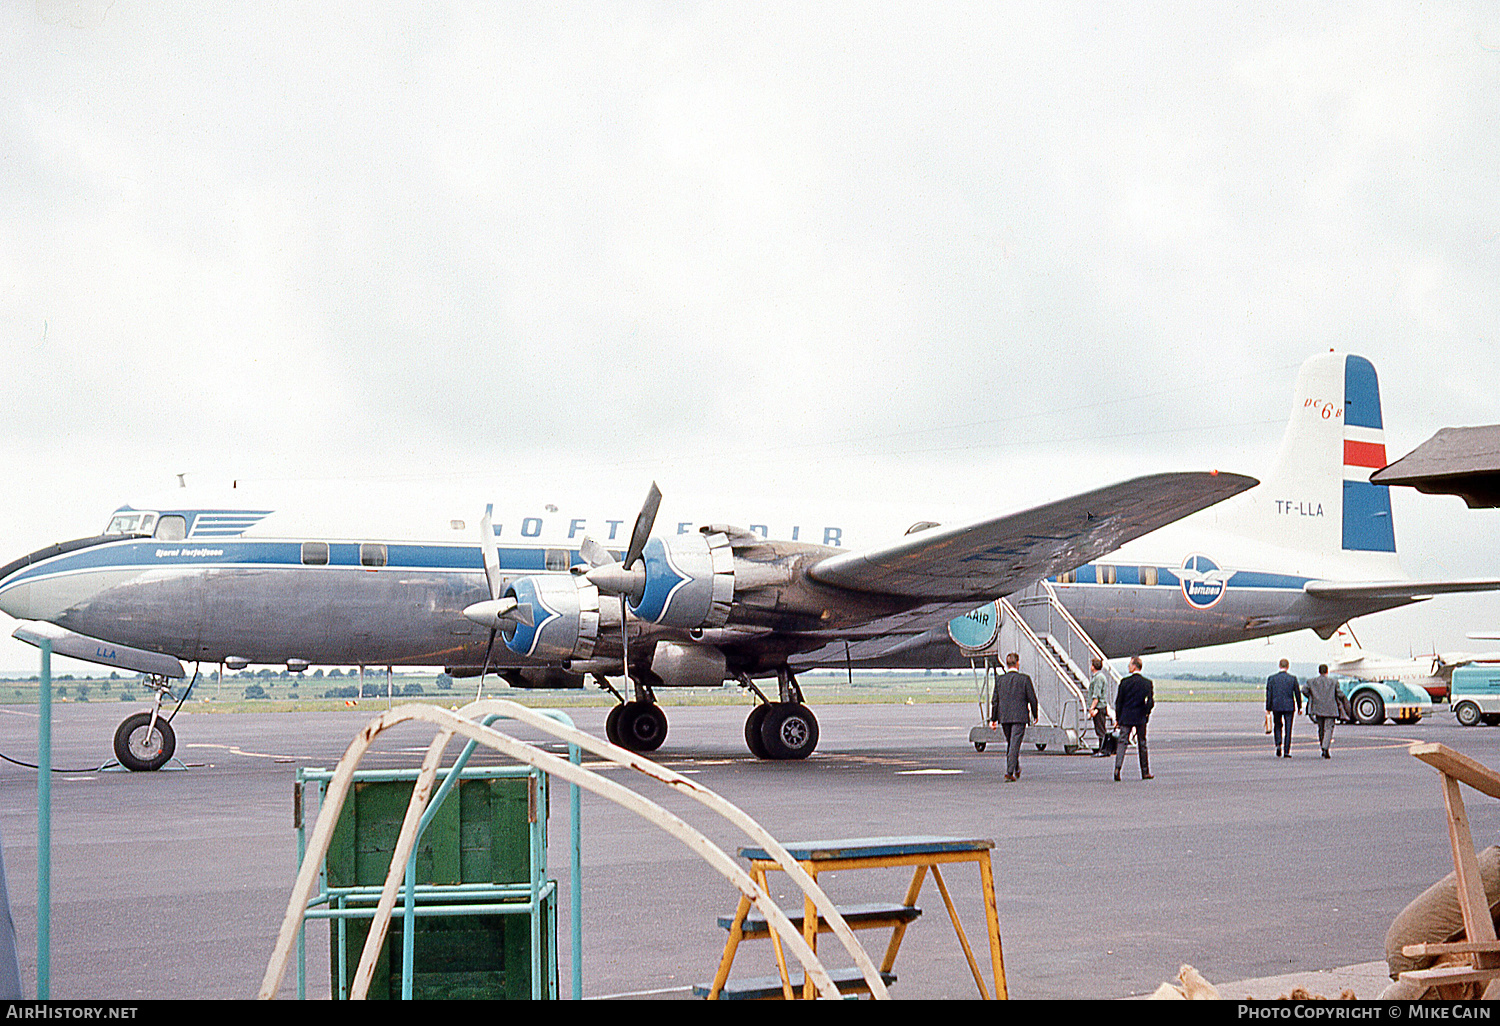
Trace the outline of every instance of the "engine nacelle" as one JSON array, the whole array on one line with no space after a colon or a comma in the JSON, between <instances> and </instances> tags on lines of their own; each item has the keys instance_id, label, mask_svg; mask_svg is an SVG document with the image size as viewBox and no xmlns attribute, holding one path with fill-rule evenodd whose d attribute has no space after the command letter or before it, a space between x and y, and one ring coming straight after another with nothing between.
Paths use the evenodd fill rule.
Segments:
<instances>
[{"instance_id":1,"label":"engine nacelle","mask_svg":"<svg viewBox=\"0 0 1500 1026\"><path fill-rule=\"evenodd\" d=\"M734 558L728 537L722 533L699 533L649 539L642 553L645 570L645 585L639 601L630 603L630 611L637 618L665 626L690 629L719 627L727 622L734 596Z\"/></svg>"},{"instance_id":2,"label":"engine nacelle","mask_svg":"<svg viewBox=\"0 0 1500 1026\"><path fill-rule=\"evenodd\" d=\"M547 574L520 578L507 588L503 597L515 599L519 608L529 607L532 624L528 626L518 618L507 620L501 632L506 647L517 655L555 663L588 659L593 653L598 636L600 622L598 589L584 578L568 574Z\"/></svg>"},{"instance_id":3,"label":"engine nacelle","mask_svg":"<svg viewBox=\"0 0 1500 1026\"><path fill-rule=\"evenodd\" d=\"M659 686L672 687L721 687L728 676L725 653L715 646L659 641L655 645L650 664L651 673L658 678Z\"/></svg>"}]
</instances>

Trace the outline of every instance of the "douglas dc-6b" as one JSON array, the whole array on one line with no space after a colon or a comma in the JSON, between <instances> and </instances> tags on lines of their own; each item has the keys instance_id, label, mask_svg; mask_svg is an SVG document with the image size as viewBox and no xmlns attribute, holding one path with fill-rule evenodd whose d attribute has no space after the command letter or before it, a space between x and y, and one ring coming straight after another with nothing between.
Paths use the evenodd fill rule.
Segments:
<instances>
[{"instance_id":1,"label":"douglas dc-6b","mask_svg":"<svg viewBox=\"0 0 1500 1026\"><path fill-rule=\"evenodd\" d=\"M968 665L949 624L1024 588L1045 582L1108 657L1198 647L1312 627L1327 638L1349 618L1444 592L1500 587L1500 581L1410 582L1397 565L1387 489L1367 480L1386 461L1374 367L1360 357L1327 353L1304 364L1280 457L1266 485L1233 473L1203 472L1145 476L1014 513L943 525L907 519L876 529L748 518L740 525L669 509L670 530L654 533L664 500L654 485L634 521L615 512L518 501L444 512L406 526L358 501L328 512L247 502L121 507L98 537L54 544L0 567L0 609L23 621L14 635L63 654L148 674L159 685L186 676L181 663L444 667L456 677L496 672L514 687L583 687L590 678L620 699L606 721L610 740L640 752L660 747L668 728L654 689L742 684L756 699L744 729L748 748L763 759L803 759L815 749L819 730L795 674L814 667L935 667ZM116 753L130 769L158 768L176 743L158 707L125 720L116 736ZM774 701L755 682L763 677L778 682ZM628 700L608 679L624 677Z\"/></svg>"}]
</instances>

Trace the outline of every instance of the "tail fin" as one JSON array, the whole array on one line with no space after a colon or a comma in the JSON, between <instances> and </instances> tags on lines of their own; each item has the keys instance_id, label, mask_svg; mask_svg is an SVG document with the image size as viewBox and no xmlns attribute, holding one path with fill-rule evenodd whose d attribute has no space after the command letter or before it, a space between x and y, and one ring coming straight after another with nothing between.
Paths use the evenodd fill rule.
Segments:
<instances>
[{"instance_id":1,"label":"tail fin","mask_svg":"<svg viewBox=\"0 0 1500 1026\"><path fill-rule=\"evenodd\" d=\"M1360 356L1333 352L1316 356L1303 363L1298 379L1290 418L1274 468L1231 509L1225 508L1217 526L1256 541L1319 557L1313 573L1349 575L1370 579L1405 578L1396 560L1396 545L1388 486L1370 484L1369 475L1387 463L1377 374L1371 362Z\"/></svg>"}]
</instances>

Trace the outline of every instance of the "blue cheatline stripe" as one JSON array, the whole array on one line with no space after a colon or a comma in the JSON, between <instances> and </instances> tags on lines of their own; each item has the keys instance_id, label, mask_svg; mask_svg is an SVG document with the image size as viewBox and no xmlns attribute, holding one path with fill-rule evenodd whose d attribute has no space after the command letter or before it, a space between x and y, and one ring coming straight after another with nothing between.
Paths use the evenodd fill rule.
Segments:
<instances>
[{"instance_id":1,"label":"blue cheatline stripe","mask_svg":"<svg viewBox=\"0 0 1500 1026\"><path fill-rule=\"evenodd\" d=\"M1388 486L1378 485L1365 481L1345 481L1343 489L1343 549L1358 551L1396 552L1396 547Z\"/></svg>"},{"instance_id":2,"label":"blue cheatline stripe","mask_svg":"<svg viewBox=\"0 0 1500 1026\"><path fill-rule=\"evenodd\" d=\"M1346 357L1344 400L1344 417L1346 425L1378 429L1383 429L1378 380L1375 368L1366 358L1351 355Z\"/></svg>"},{"instance_id":3,"label":"blue cheatline stripe","mask_svg":"<svg viewBox=\"0 0 1500 1026\"><path fill-rule=\"evenodd\" d=\"M1313 578L1270 572L1241 570L1234 573L1228 581L1229 586L1236 589L1275 589L1300 590ZM1139 566L1135 565L1117 566L1117 580L1114 586L1145 587L1139 584ZM1179 588L1182 581L1171 568L1158 567L1157 588ZM1076 584L1098 584L1098 576L1094 565L1078 567ZM1055 575L1048 580L1055 585L1059 583Z\"/></svg>"},{"instance_id":4,"label":"blue cheatline stripe","mask_svg":"<svg viewBox=\"0 0 1500 1026\"><path fill-rule=\"evenodd\" d=\"M242 540L193 540L167 543L149 539L109 543L39 562L11 575L2 583L6 586L29 580L78 571L128 569L138 570L191 566L301 566L301 541ZM401 570L482 571L484 563L478 546L387 543L387 568ZM542 572L546 570L545 548L501 547L499 551L501 569L507 572ZM328 567L361 567L359 543L330 542ZM569 564L579 562L578 552L569 549Z\"/></svg>"}]
</instances>

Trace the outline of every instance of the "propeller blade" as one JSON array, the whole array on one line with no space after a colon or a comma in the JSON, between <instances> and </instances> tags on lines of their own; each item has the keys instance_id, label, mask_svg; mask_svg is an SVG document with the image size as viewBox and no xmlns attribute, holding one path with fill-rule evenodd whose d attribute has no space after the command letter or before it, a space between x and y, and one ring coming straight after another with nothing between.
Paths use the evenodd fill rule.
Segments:
<instances>
[{"instance_id":1,"label":"propeller blade","mask_svg":"<svg viewBox=\"0 0 1500 1026\"><path fill-rule=\"evenodd\" d=\"M486 510L480 524L482 557L491 599L498 600L503 590L503 582L500 575L500 565L498 551L492 526L493 504L486 505Z\"/></svg>"},{"instance_id":2,"label":"propeller blade","mask_svg":"<svg viewBox=\"0 0 1500 1026\"><path fill-rule=\"evenodd\" d=\"M580 546L580 556L592 567L597 567L615 562L613 555L600 543L596 541L591 537L585 536Z\"/></svg>"},{"instance_id":3,"label":"propeller blade","mask_svg":"<svg viewBox=\"0 0 1500 1026\"><path fill-rule=\"evenodd\" d=\"M644 547L649 538L663 495L654 481L635 523L626 557L623 566L628 569L634 566L642 557Z\"/></svg>"}]
</instances>

